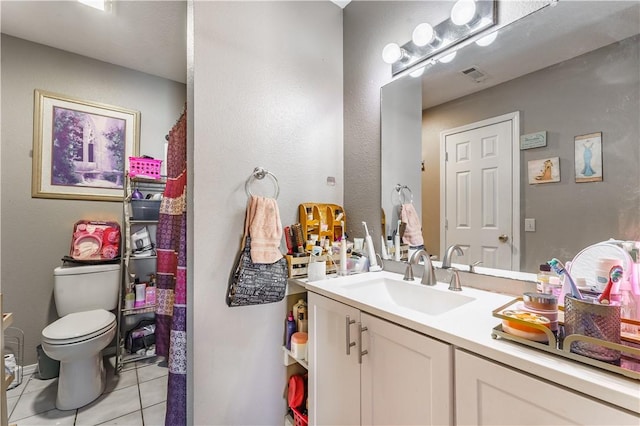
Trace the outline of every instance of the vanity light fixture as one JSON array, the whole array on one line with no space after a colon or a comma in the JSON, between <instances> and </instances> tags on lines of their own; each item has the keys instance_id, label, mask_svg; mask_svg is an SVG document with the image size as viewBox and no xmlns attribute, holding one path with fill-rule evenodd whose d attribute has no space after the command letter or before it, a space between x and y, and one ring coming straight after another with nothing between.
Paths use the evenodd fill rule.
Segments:
<instances>
[{"instance_id":1,"label":"vanity light fixture","mask_svg":"<svg viewBox=\"0 0 640 426\"><path fill-rule=\"evenodd\" d=\"M412 40L415 45L420 47L425 46L430 44L435 45L440 42L440 40L437 35L434 29L430 24L426 23L420 23L414 30L412 34Z\"/></svg>"},{"instance_id":2,"label":"vanity light fixture","mask_svg":"<svg viewBox=\"0 0 640 426\"><path fill-rule=\"evenodd\" d=\"M479 39L474 42L479 46L484 47L488 46L493 43L496 39L498 34L497 30Z\"/></svg>"},{"instance_id":3,"label":"vanity light fixture","mask_svg":"<svg viewBox=\"0 0 640 426\"><path fill-rule=\"evenodd\" d=\"M454 5L451 11L451 20L454 24L459 26L466 25L472 22L476 15L476 9L477 9L475 0L458 0Z\"/></svg>"},{"instance_id":4,"label":"vanity light fixture","mask_svg":"<svg viewBox=\"0 0 640 426\"><path fill-rule=\"evenodd\" d=\"M405 49L401 48L397 43L389 43L383 48L382 55L384 62L391 64L400 61L405 58L409 57Z\"/></svg>"},{"instance_id":5,"label":"vanity light fixture","mask_svg":"<svg viewBox=\"0 0 640 426\"><path fill-rule=\"evenodd\" d=\"M416 66L426 60L440 57L455 49L456 45L493 26L497 23L497 0L458 0L453 6L449 18L435 25L427 23L421 23L413 30L412 39L403 45L392 43L387 44L383 50L383 60L391 65L393 76Z\"/></svg>"}]
</instances>

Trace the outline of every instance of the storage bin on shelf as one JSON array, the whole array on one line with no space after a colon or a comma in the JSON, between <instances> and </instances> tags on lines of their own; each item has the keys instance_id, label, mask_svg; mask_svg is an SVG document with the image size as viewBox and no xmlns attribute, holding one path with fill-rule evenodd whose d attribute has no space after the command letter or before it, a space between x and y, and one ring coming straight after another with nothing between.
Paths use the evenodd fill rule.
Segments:
<instances>
[{"instance_id":1,"label":"storage bin on shelf","mask_svg":"<svg viewBox=\"0 0 640 426\"><path fill-rule=\"evenodd\" d=\"M129 177L136 177L154 179L161 179L161 168L162 160L140 157L129 157Z\"/></svg>"},{"instance_id":2,"label":"storage bin on shelf","mask_svg":"<svg viewBox=\"0 0 640 426\"><path fill-rule=\"evenodd\" d=\"M289 278L303 278L307 277L308 271L308 266L311 256L301 256L285 255L288 267L288 274ZM326 255L313 256L313 262L322 261L326 262L326 274L336 273L340 265L339 255L332 255L324 254Z\"/></svg>"},{"instance_id":3,"label":"storage bin on shelf","mask_svg":"<svg viewBox=\"0 0 640 426\"><path fill-rule=\"evenodd\" d=\"M147 220L151 221L159 219L159 213L161 200L145 199L131 199L132 213L132 220Z\"/></svg>"}]
</instances>

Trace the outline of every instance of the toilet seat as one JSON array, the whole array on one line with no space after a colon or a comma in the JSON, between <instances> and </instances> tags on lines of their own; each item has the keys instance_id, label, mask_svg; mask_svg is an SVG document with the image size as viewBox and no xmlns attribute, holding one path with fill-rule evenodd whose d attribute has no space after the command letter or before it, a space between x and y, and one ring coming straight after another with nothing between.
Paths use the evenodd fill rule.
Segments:
<instances>
[{"instance_id":1,"label":"toilet seat","mask_svg":"<svg viewBox=\"0 0 640 426\"><path fill-rule=\"evenodd\" d=\"M114 314L103 309L90 310L92 311L71 313L59 319L48 326L42 332L42 341L50 345L65 345L82 342L94 338L110 331L116 324L116 318Z\"/></svg>"}]
</instances>

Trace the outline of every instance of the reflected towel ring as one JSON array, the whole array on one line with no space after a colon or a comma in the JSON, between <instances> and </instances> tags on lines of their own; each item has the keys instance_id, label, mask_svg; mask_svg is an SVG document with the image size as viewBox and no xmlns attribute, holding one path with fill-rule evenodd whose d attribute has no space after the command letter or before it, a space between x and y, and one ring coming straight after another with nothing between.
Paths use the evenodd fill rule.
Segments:
<instances>
[{"instance_id":1,"label":"reflected towel ring","mask_svg":"<svg viewBox=\"0 0 640 426\"><path fill-rule=\"evenodd\" d=\"M406 204L406 196L405 189L409 194L409 203L413 203L413 195L411 189L406 185L397 184L395 187L396 192L398 192L398 194L401 204Z\"/></svg>"},{"instance_id":2,"label":"reflected towel ring","mask_svg":"<svg viewBox=\"0 0 640 426\"><path fill-rule=\"evenodd\" d=\"M250 176L245 183L245 191L247 196L251 197L253 195L250 189L251 185L255 179L261 180L265 178L265 176L269 176L273 179L275 186L275 194L274 198L277 199L279 195L280 190L278 181L274 174L265 169L261 167L256 167L253 172Z\"/></svg>"}]
</instances>

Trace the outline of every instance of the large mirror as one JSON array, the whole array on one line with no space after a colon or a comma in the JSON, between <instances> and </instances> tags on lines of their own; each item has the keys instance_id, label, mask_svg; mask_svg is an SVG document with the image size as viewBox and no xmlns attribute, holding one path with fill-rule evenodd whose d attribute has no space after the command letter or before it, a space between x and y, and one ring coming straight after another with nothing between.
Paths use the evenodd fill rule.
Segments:
<instances>
[{"instance_id":1,"label":"large mirror","mask_svg":"<svg viewBox=\"0 0 640 426\"><path fill-rule=\"evenodd\" d=\"M483 47L471 43L459 50L453 62L431 64L418 79L408 74L381 88L382 209L386 236L395 230L400 204L412 202L420 218L426 251L442 259L444 248L456 243L464 247L464 255L455 257L454 262L470 264L481 260L484 267L536 272L540 264L553 257L569 261L584 247L606 239L640 240L640 61L640 2L560 1L501 28L494 43ZM473 152L465 150L470 132L507 120L512 153L494 167L507 167L499 174L480 164L478 178L466 179L468 170L458 170L451 164ZM469 226L471 214L480 217L474 226L496 229L498 236L487 250L472 251L469 247L482 241L449 231ZM497 152L493 136L478 136L478 155ZM511 264L500 265L492 250L502 244L509 249ZM497 189L502 187L511 198L504 206ZM449 140L456 137L464 142L449 152ZM502 223L498 222L509 210L513 218Z\"/></svg>"}]
</instances>

